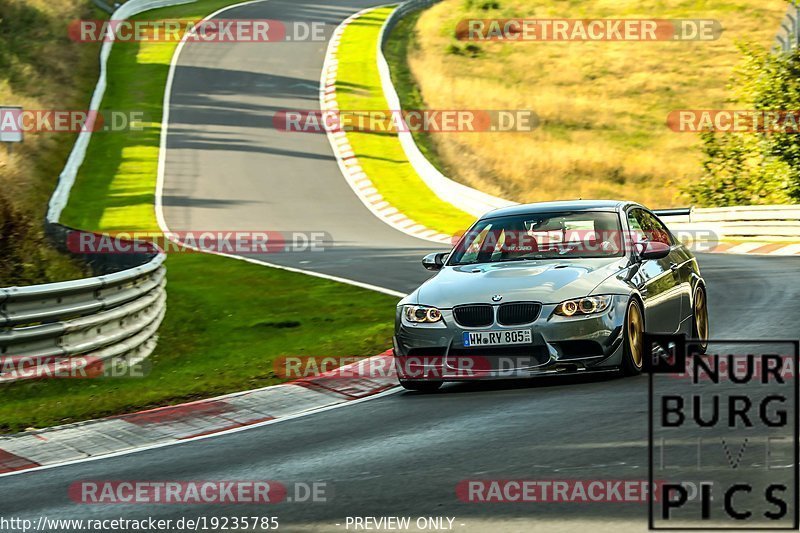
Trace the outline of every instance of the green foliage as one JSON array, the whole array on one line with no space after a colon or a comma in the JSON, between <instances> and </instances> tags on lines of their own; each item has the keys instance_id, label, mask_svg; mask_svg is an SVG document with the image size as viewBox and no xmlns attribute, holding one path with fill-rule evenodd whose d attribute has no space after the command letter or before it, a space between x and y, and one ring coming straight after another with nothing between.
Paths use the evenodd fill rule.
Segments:
<instances>
[{"instance_id":1,"label":"green foliage","mask_svg":"<svg viewBox=\"0 0 800 533\"><path fill-rule=\"evenodd\" d=\"M458 44L451 43L447 45L446 49L446 53L450 55L463 55L463 51Z\"/></svg>"},{"instance_id":2,"label":"green foliage","mask_svg":"<svg viewBox=\"0 0 800 533\"><path fill-rule=\"evenodd\" d=\"M60 257L43 235L41 218L32 216L16 208L4 194L0 193L0 286L19 286L39 283L44 280L67 279L73 274L91 275L89 269L78 261Z\"/></svg>"},{"instance_id":3,"label":"green foliage","mask_svg":"<svg viewBox=\"0 0 800 533\"><path fill-rule=\"evenodd\" d=\"M706 132L702 134L704 158L703 162L704 176L697 182L688 186L686 190L694 204L702 206L725 206L747 204L785 204L800 201L800 135L795 127L794 131L730 133L718 133ZM800 52L774 54L765 49L749 44L740 44L744 59L735 70L730 85L733 95L729 101L734 109L750 109L762 111L800 111Z\"/></svg>"},{"instance_id":4,"label":"green foliage","mask_svg":"<svg viewBox=\"0 0 800 533\"><path fill-rule=\"evenodd\" d=\"M474 43L468 43L464 48L465 52L470 55L470 57L474 58L478 57L482 54L482 50L480 46Z\"/></svg>"},{"instance_id":5,"label":"green foliage","mask_svg":"<svg viewBox=\"0 0 800 533\"><path fill-rule=\"evenodd\" d=\"M29 110L85 109L97 78L99 43L74 43L68 38L67 26L72 20L98 18L90 2L82 0L0 0L0 105L20 105ZM24 142L13 146L13 152L6 152L6 146L0 143L0 286L25 285L62 281L81 277L89 271L82 262L55 250L43 232L43 221L48 199L75 140L73 133L46 134L33 133L25 135Z\"/></svg>"},{"instance_id":6,"label":"green foliage","mask_svg":"<svg viewBox=\"0 0 800 533\"><path fill-rule=\"evenodd\" d=\"M32 2L25 0L0 0L0 78L8 82L14 90L33 95L44 94L50 85L41 83L42 78L65 84L74 83L74 57L79 51L77 47L89 48L84 44L71 42L65 27L69 18L65 19L63 10L68 9L67 17L78 15L82 18L92 18L91 3L87 2L81 7L79 3L57 2L52 9L43 9L43 2Z\"/></svg>"},{"instance_id":7,"label":"green foliage","mask_svg":"<svg viewBox=\"0 0 800 533\"><path fill-rule=\"evenodd\" d=\"M484 11L500 9L501 6L499 2L495 0L486 0L482 1L478 0L463 0L463 8L466 10L470 10L476 8L476 7Z\"/></svg>"}]
</instances>

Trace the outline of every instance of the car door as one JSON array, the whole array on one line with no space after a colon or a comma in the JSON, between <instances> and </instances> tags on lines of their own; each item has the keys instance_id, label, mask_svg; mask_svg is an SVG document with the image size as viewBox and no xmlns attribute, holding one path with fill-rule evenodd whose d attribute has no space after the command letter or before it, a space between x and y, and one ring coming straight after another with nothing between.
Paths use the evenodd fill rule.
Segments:
<instances>
[{"instance_id":1,"label":"car door","mask_svg":"<svg viewBox=\"0 0 800 533\"><path fill-rule=\"evenodd\" d=\"M679 267L676 267L675 258L672 250L667 257L656 260L646 260L642 262L638 271L632 279L644 298L645 314L645 328L650 332L673 333L679 329L682 320L682 291L679 276ZM671 245L669 232L663 233L653 223L654 217L642 208L631 208L626 215L632 243L658 240Z\"/></svg>"},{"instance_id":2,"label":"car door","mask_svg":"<svg viewBox=\"0 0 800 533\"><path fill-rule=\"evenodd\" d=\"M675 281L680 292L681 307L680 316L680 321L685 321L692 317L692 284L694 273L693 258L684 245L674 237L661 220L651 212L644 210L644 216L647 230L653 234L659 236L659 240L670 245L669 264L674 273Z\"/></svg>"}]
</instances>

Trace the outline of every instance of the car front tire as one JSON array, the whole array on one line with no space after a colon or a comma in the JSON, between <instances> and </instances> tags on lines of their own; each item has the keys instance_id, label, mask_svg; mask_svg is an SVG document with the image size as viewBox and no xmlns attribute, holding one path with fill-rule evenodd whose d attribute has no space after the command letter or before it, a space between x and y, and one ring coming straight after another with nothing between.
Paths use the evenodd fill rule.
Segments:
<instances>
[{"instance_id":1,"label":"car front tire","mask_svg":"<svg viewBox=\"0 0 800 533\"><path fill-rule=\"evenodd\" d=\"M644 325L644 315L641 305L637 299L633 298L629 301L627 308L624 323L624 335L623 339L624 349L622 364L622 371L624 375L631 376L641 374L644 355L644 348L643 335L645 330Z\"/></svg>"},{"instance_id":2,"label":"car front tire","mask_svg":"<svg viewBox=\"0 0 800 533\"><path fill-rule=\"evenodd\" d=\"M703 285L698 285L695 291L693 301L692 334L695 342L691 343L691 349L693 352L701 355L706 353L708 345L709 331L708 308L706 291Z\"/></svg>"}]
</instances>

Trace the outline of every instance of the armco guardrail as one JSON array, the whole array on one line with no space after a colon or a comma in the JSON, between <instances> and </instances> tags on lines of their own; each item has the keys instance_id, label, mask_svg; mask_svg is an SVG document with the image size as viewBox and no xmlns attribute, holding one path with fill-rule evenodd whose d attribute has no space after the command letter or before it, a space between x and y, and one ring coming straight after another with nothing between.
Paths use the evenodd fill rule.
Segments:
<instances>
[{"instance_id":1,"label":"armco guardrail","mask_svg":"<svg viewBox=\"0 0 800 533\"><path fill-rule=\"evenodd\" d=\"M775 40L775 49L788 52L798 47L800 43L800 3L796 0L791 0L786 13L782 22L777 36Z\"/></svg>"},{"instance_id":2,"label":"armco guardrail","mask_svg":"<svg viewBox=\"0 0 800 533\"><path fill-rule=\"evenodd\" d=\"M104 254L82 255L97 275L90 278L31 286L0 288L0 383L58 375L80 375L88 370L92 372L101 371L111 362L118 371L123 366L138 363L152 353L157 341L157 331L166 311L166 283L165 254L153 247L150 252L142 254ZM56 246L68 253L66 244L73 229L58 224L76 176L84 160L91 137L91 131L82 131L78 136L50 200L45 226L46 232ZM189 3L197 0L130 0L113 12L112 19L121 20L151 9ZM90 111L97 111L102 103L107 83L107 63L114 41L103 42L100 54L100 75L90 103Z\"/></svg>"},{"instance_id":3,"label":"armco guardrail","mask_svg":"<svg viewBox=\"0 0 800 533\"><path fill-rule=\"evenodd\" d=\"M441 199L476 217L494 209L513 205L513 202L490 195L459 183L445 176L428 161L418 148L410 131L398 132L399 140L409 161L417 173L430 189ZM397 110L401 109L399 98L392 82L389 67L383 53L383 48L392 30L406 14L432 5L441 0L412 0L403 3L391 13L383 25L377 47L378 68L384 93L389 109Z\"/></svg>"},{"instance_id":4,"label":"armco guardrail","mask_svg":"<svg viewBox=\"0 0 800 533\"><path fill-rule=\"evenodd\" d=\"M135 254L95 254L82 256L100 276L63 282L0 289L0 382L5 382L58 376L77 377L90 371L101 371L112 363L116 371L141 361L153 351L157 338L156 330L162 321L166 308L164 253L152 247L150 252ZM57 224L48 224L49 237L61 246L65 246L73 230Z\"/></svg>"},{"instance_id":5,"label":"armco guardrail","mask_svg":"<svg viewBox=\"0 0 800 533\"><path fill-rule=\"evenodd\" d=\"M800 241L800 205L766 205L764 206L737 206L718 208L692 208L688 214L671 215L667 213L658 213L668 221L670 227L676 230L695 230L710 231L721 239L752 238L780 241L787 240Z\"/></svg>"},{"instance_id":6,"label":"armco guardrail","mask_svg":"<svg viewBox=\"0 0 800 533\"><path fill-rule=\"evenodd\" d=\"M114 12L114 8L102 0L92 0L92 3L99 8L108 13L111 14Z\"/></svg>"}]
</instances>

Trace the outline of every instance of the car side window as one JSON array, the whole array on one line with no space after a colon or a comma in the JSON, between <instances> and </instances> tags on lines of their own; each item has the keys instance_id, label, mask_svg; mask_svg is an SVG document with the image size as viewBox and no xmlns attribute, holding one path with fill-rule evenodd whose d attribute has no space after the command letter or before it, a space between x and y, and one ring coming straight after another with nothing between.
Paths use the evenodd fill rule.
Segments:
<instances>
[{"instance_id":1,"label":"car side window","mask_svg":"<svg viewBox=\"0 0 800 533\"><path fill-rule=\"evenodd\" d=\"M650 213L641 209L632 209L628 215L630 230L632 234L633 242L649 241L654 242L661 242L670 246L676 243L667 228L655 217Z\"/></svg>"},{"instance_id":2,"label":"car side window","mask_svg":"<svg viewBox=\"0 0 800 533\"><path fill-rule=\"evenodd\" d=\"M671 234L664 224L649 212L640 210L643 221L643 227L649 236L649 240L660 242L671 246L675 243Z\"/></svg>"},{"instance_id":3,"label":"car side window","mask_svg":"<svg viewBox=\"0 0 800 533\"><path fill-rule=\"evenodd\" d=\"M641 211L640 209L633 209L628 212L628 222L631 241L634 243L646 241L648 240L645 230L642 226Z\"/></svg>"}]
</instances>

